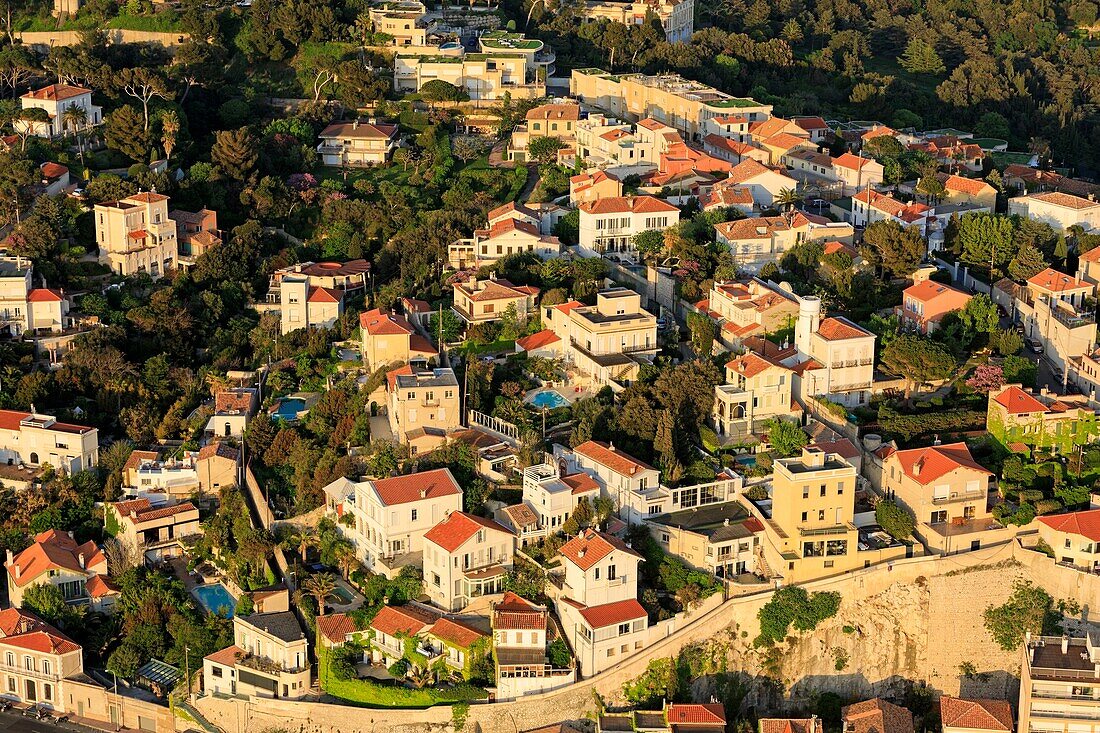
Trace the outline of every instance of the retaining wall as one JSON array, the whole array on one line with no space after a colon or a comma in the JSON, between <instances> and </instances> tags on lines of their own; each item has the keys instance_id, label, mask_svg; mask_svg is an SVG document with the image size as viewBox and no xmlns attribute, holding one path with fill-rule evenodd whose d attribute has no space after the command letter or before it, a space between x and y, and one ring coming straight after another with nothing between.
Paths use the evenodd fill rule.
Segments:
<instances>
[{"instance_id":1,"label":"retaining wall","mask_svg":"<svg viewBox=\"0 0 1100 733\"><path fill-rule=\"evenodd\" d=\"M160 45L171 50L189 40L189 34L180 32L161 32L119 29L105 29L108 44L139 43L146 43ZM31 31L14 33L15 37L38 52L47 53L53 46L70 46L80 44L82 31L59 30L57 31Z\"/></svg>"}]
</instances>

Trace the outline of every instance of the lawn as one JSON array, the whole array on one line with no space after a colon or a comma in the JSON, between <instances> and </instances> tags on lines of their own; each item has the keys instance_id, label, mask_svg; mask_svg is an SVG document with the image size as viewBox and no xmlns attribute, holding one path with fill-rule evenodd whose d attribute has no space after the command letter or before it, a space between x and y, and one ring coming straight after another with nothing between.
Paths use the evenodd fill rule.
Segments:
<instances>
[{"instance_id":1,"label":"lawn","mask_svg":"<svg viewBox=\"0 0 1100 733\"><path fill-rule=\"evenodd\" d=\"M438 704L449 704L468 699L479 699L488 696L483 689L465 685L453 688L434 688L412 689L395 685L387 685L366 679L340 679L330 670L331 650L319 649L319 676L322 689L328 694L344 703L361 707L423 709Z\"/></svg>"},{"instance_id":2,"label":"lawn","mask_svg":"<svg viewBox=\"0 0 1100 733\"><path fill-rule=\"evenodd\" d=\"M175 11L170 9L150 15L132 15L124 12L106 22L105 28L155 32L178 32L180 28L179 18ZM48 15L28 16L14 22L15 30L22 32L41 32L86 30L100 28L100 21L91 14L81 14L74 18L71 18L59 23L57 19Z\"/></svg>"}]
</instances>

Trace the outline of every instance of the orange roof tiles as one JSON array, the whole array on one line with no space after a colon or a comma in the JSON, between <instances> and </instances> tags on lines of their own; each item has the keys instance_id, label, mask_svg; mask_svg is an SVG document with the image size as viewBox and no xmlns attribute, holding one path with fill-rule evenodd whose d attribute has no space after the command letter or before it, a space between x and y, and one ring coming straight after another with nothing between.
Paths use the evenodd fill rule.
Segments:
<instances>
[{"instance_id":1,"label":"orange roof tiles","mask_svg":"<svg viewBox=\"0 0 1100 733\"><path fill-rule=\"evenodd\" d=\"M632 598L616 602L596 606L592 606L580 609L580 614L592 629L600 629L634 620L647 618L648 614L643 606L636 599Z\"/></svg>"},{"instance_id":2,"label":"orange roof tiles","mask_svg":"<svg viewBox=\"0 0 1100 733\"><path fill-rule=\"evenodd\" d=\"M1070 290L1086 288L1091 289L1091 285L1070 275L1058 271L1048 267L1027 280L1028 284L1041 288L1050 292L1059 292Z\"/></svg>"},{"instance_id":3,"label":"orange roof tiles","mask_svg":"<svg viewBox=\"0 0 1100 733\"><path fill-rule=\"evenodd\" d=\"M525 119L530 120L557 120L578 121L580 113L580 108L578 104L545 104L533 108L526 113Z\"/></svg>"},{"instance_id":4,"label":"orange roof tiles","mask_svg":"<svg viewBox=\"0 0 1100 733\"><path fill-rule=\"evenodd\" d=\"M579 208L583 213L592 214L627 213L646 213L679 212L679 209L675 206L655 197L644 196L627 196L602 198L595 201L581 203Z\"/></svg>"},{"instance_id":5,"label":"orange roof tiles","mask_svg":"<svg viewBox=\"0 0 1100 733\"><path fill-rule=\"evenodd\" d=\"M404 316L389 313L376 308L360 314L360 327L371 336L412 334L415 330Z\"/></svg>"},{"instance_id":6,"label":"orange roof tiles","mask_svg":"<svg viewBox=\"0 0 1100 733\"><path fill-rule=\"evenodd\" d=\"M316 286L310 288L309 294L306 301L313 303L319 302L330 303L339 303L343 297L342 291L324 287Z\"/></svg>"},{"instance_id":7,"label":"orange roof tiles","mask_svg":"<svg viewBox=\"0 0 1100 733\"><path fill-rule=\"evenodd\" d=\"M344 642L347 636L358 630L354 621L349 615L342 613L332 613L316 617L316 624L319 633L331 642L338 644Z\"/></svg>"},{"instance_id":8,"label":"orange roof tiles","mask_svg":"<svg viewBox=\"0 0 1100 733\"><path fill-rule=\"evenodd\" d=\"M931 280L925 280L920 283L910 286L903 291L904 296L917 300L923 303L927 303L938 298L942 298L960 301L957 307L962 308L971 296L963 291L959 290L948 285Z\"/></svg>"},{"instance_id":9,"label":"orange roof tiles","mask_svg":"<svg viewBox=\"0 0 1100 733\"><path fill-rule=\"evenodd\" d=\"M563 483L571 488L571 494L576 495L599 491L599 484L588 474L583 472L579 472L565 476L560 479Z\"/></svg>"},{"instance_id":10,"label":"orange roof tiles","mask_svg":"<svg viewBox=\"0 0 1100 733\"><path fill-rule=\"evenodd\" d=\"M870 163L875 162L870 158L860 157L846 151L843 155L833 158L833 165L846 168L853 170L859 170L866 166Z\"/></svg>"},{"instance_id":11,"label":"orange roof tiles","mask_svg":"<svg viewBox=\"0 0 1100 733\"><path fill-rule=\"evenodd\" d=\"M246 654L244 650L236 646L230 646L207 655L204 659L208 660L217 665L231 667L235 665L239 659L243 658Z\"/></svg>"},{"instance_id":12,"label":"orange roof tiles","mask_svg":"<svg viewBox=\"0 0 1100 733\"><path fill-rule=\"evenodd\" d=\"M1061 207L1079 210L1100 206L1098 202L1070 194L1058 192L1048 192L1046 193L1033 194L1030 198Z\"/></svg>"},{"instance_id":13,"label":"orange roof tiles","mask_svg":"<svg viewBox=\"0 0 1100 733\"><path fill-rule=\"evenodd\" d=\"M449 645L463 649L469 649L473 644L486 635L471 626L449 618L440 617L426 633L437 638Z\"/></svg>"},{"instance_id":14,"label":"orange roof tiles","mask_svg":"<svg viewBox=\"0 0 1100 733\"><path fill-rule=\"evenodd\" d=\"M456 511L451 513L425 533L424 539L433 543L449 552L453 552L457 550L478 532L484 529L494 530L512 535L510 530L494 521L461 511Z\"/></svg>"},{"instance_id":15,"label":"orange roof tiles","mask_svg":"<svg viewBox=\"0 0 1100 733\"><path fill-rule=\"evenodd\" d=\"M64 84L53 84L42 88L28 92L22 96L23 98L41 100L56 101L60 101L91 93L91 90L79 86Z\"/></svg>"},{"instance_id":16,"label":"orange roof tiles","mask_svg":"<svg viewBox=\"0 0 1100 733\"><path fill-rule=\"evenodd\" d=\"M847 706L842 709L842 719L845 724L845 731L849 733L914 733L913 714L907 709L878 698L874 698Z\"/></svg>"},{"instance_id":17,"label":"orange roof tiles","mask_svg":"<svg viewBox=\"0 0 1100 733\"><path fill-rule=\"evenodd\" d=\"M549 329L545 329L534 334L521 338L516 341L516 345L524 351L531 351L546 347L561 340L559 336L553 331Z\"/></svg>"},{"instance_id":18,"label":"orange roof tiles","mask_svg":"<svg viewBox=\"0 0 1100 733\"><path fill-rule=\"evenodd\" d=\"M656 470L651 466L615 448L611 445L596 441L590 440L574 448L574 452L590 459L622 475L633 476L640 471L651 470Z\"/></svg>"},{"instance_id":19,"label":"orange roof tiles","mask_svg":"<svg viewBox=\"0 0 1100 733\"><path fill-rule=\"evenodd\" d=\"M943 181L946 190L953 191L975 196L984 194L995 193L995 189L989 184L982 180L978 179L968 178L956 175L948 175Z\"/></svg>"},{"instance_id":20,"label":"orange roof tiles","mask_svg":"<svg viewBox=\"0 0 1100 733\"><path fill-rule=\"evenodd\" d=\"M943 695L940 701L940 713L942 724L945 728L963 728L1011 732L1013 728L1013 715L1010 703L1003 700L977 699L964 699Z\"/></svg>"},{"instance_id":21,"label":"orange roof tiles","mask_svg":"<svg viewBox=\"0 0 1100 733\"><path fill-rule=\"evenodd\" d=\"M1057 531L1081 536L1095 542L1100 542L1100 508L1091 510L1074 512L1064 514L1041 516L1037 520Z\"/></svg>"},{"instance_id":22,"label":"orange roof tiles","mask_svg":"<svg viewBox=\"0 0 1100 733\"><path fill-rule=\"evenodd\" d=\"M818 116L813 116L811 117L804 117L791 120L799 127L808 131L824 129L830 129L824 119Z\"/></svg>"},{"instance_id":23,"label":"orange roof tiles","mask_svg":"<svg viewBox=\"0 0 1100 733\"><path fill-rule=\"evenodd\" d=\"M58 530L48 530L36 536L34 544L13 557L11 562L4 565L8 568L9 578L19 587L25 586L43 573L52 570L66 570L87 575L95 574L94 568L99 565L106 571L106 559L93 540L79 545L67 534ZM81 565L81 555L83 555L83 569Z\"/></svg>"},{"instance_id":24,"label":"orange roof tiles","mask_svg":"<svg viewBox=\"0 0 1100 733\"><path fill-rule=\"evenodd\" d=\"M547 623L547 613L545 609L530 602L511 591L506 591L500 602L492 606L493 615L492 626L494 630L500 629L509 630L545 630Z\"/></svg>"},{"instance_id":25,"label":"orange roof tiles","mask_svg":"<svg viewBox=\"0 0 1100 733\"><path fill-rule=\"evenodd\" d=\"M45 288L36 288L28 292L27 297L27 302L60 302L64 300L64 296L59 291Z\"/></svg>"},{"instance_id":26,"label":"orange roof tiles","mask_svg":"<svg viewBox=\"0 0 1100 733\"><path fill-rule=\"evenodd\" d=\"M782 150L788 150L796 146L810 144L806 138L784 132L770 137L764 140L762 144Z\"/></svg>"},{"instance_id":27,"label":"orange roof tiles","mask_svg":"<svg viewBox=\"0 0 1100 733\"><path fill-rule=\"evenodd\" d=\"M616 537L589 528L563 545L559 551L561 555L582 570L586 571L616 550L624 552L640 558L642 556Z\"/></svg>"},{"instance_id":28,"label":"orange roof tiles","mask_svg":"<svg viewBox=\"0 0 1100 733\"><path fill-rule=\"evenodd\" d=\"M760 175L774 171L756 160L749 158L742 161L732 169L727 177L723 182L728 185L732 185L744 183Z\"/></svg>"},{"instance_id":29,"label":"orange roof tiles","mask_svg":"<svg viewBox=\"0 0 1100 733\"><path fill-rule=\"evenodd\" d=\"M898 451L892 454L890 458L898 461L903 473L924 486L958 469L963 469L986 475L993 475L974 460L964 442Z\"/></svg>"},{"instance_id":30,"label":"orange roof tiles","mask_svg":"<svg viewBox=\"0 0 1100 733\"><path fill-rule=\"evenodd\" d=\"M401 606L383 605L370 624L370 628L390 636L404 635L413 636L417 635L436 621L438 616L416 606L409 605Z\"/></svg>"},{"instance_id":31,"label":"orange roof tiles","mask_svg":"<svg viewBox=\"0 0 1100 733\"><path fill-rule=\"evenodd\" d=\"M689 725L696 724L724 726L726 721L724 706L719 703L708 703L706 704L670 704L666 711L666 720L671 725Z\"/></svg>"},{"instance_id":32,"label":"orange roof tiles","mask_svg":"<svg viewBox=\"0 0 1100 733\"><path fill-rule=\"evenodd\" d=\"M155 203L163 201L167 201L170 198L166 195L153 192L140 192L126 198L125 201L130 201L142 203Z\"/></svg>"},{"instance_id":33,"label":"orange roof tiles","mask_svg":"<svg viewBox=\"0 0 1100 733\"><path fill-rule=\"evenodd\" d=\"M748 352L725 364L727 368L746 378L751 378L771 368L779 365L772 361L752 352Z\"/></svg>"},{"instance_id":34,"label":"orange roof tiles","mask_svg":"<svg viewBox=\"0 0 1100 733\"><path fill-rule=\"evenodd\" d=\"M844 317L830 317L822 320L819 325L818 334L823 338L827 340L841 340L868 337L873 335Z\"/></svg>"},{"instance_id":35,"label":"orange roof tiles","mask_svg":"<svg viewBox=\"0 0 1100 733\"><path fill-rule=\"evenodd\" d=\"M992 399L1005 408L1009 414L1026 414L1046 412L1046 406L1021 388L1017 386L1009 386Z\"/></svg>"},{"instance_id":36,"label":"orange roof tiles","mask_svg":"<svg viewBox=\"0 0 1100 733\"><path fill-rule=\"evenodd\" d=\"M370 483L384 506L388 506L460 494L461 490L448 469L442 468L401 476L375 480Z\"/></svg>"}]
</instances>

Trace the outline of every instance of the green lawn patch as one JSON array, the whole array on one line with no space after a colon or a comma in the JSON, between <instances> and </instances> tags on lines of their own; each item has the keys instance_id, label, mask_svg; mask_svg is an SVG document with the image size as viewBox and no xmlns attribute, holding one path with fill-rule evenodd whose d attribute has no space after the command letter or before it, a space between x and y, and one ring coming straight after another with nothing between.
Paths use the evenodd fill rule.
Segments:
<instances>
[{"instance_id":1,"label":"green lawn patch","mask_svg":"<svg viewBox=\"0 0 1100 733\"><path fill-rule=\"evenodd\" d=\"M439 704L452 704L456 702L486 698L487 694L484 689L465 684L452 687L430 687L415 689L379 683L368 679L344 679L333 673L331 666L331 650L319 649L318 668L322 690L343 703L360 707L422 709Z\"/></svg>"}]
</instances>

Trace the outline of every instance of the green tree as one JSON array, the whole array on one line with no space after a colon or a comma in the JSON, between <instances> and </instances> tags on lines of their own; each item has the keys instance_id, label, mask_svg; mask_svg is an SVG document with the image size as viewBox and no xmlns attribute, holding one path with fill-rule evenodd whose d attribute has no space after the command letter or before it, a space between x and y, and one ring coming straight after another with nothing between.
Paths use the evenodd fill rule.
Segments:
<instances>
[{"instance_id":1,"label":"green tree","mask_svg":"<svg viewBox=\"0 0 1100 733\"><path fill-rule=\"evenodd\" d=\"M1016 255L1008 265L1008 273L1014 280L1025 281L1037 274L1047 267L1046 263L1041 252L1033 245L1025 242L1020 247Z\"/></svg>"},{"instance_id":2,"label":"green tree","mask_svg":"<svg viewBox=\"0 0 1100 733\"><path fill-rule=\"evenodd\" d=\"M998 112L991 111L983 114L974 125L974 133L977 137L984 138L993 138L1006 140L1010 138L1011 132L1008 120Z\"/></svg>"},{"instance_id":3,"label":"green tree","mask_svg":"<svg viewBox=\"0 0 1100 733\"><path fill-rule=\"evenodd\" d=\"M1014 329L1003 329L991 333L990 338L990 344L1001 356L1008 356L1017 354L1023 346L1023 338Z\"/></svg>"},{"instance_id":4,"label":"green tree","mask_svg":"<svg viewBox=\"0 0 1100 733\"><path fill-rule=\"evenodd\" d=\"M867 226L864 233L863 255L870 263L880 267L897 277L908 275L915 270L925 252L925 243L916 229L903 227L895 221L875 221Z\"/></svg>"},{"instance_id":5,"label":"green tree","mask_svg":"<svg viewBox=\"0 0 1100 733\"><path fill-rule=\"evenodd\" d=\"M22 608L26 609L39 616L43 621L56 626L71 633L78 627L83 617L82 609L78 606L72 606L66 602L59 587L51 584L39 584L29 586L23 594Z\"/></svg>"},{"instance_id":6,"label":"green tree","mask_svg":"<svg viewBox=\"0 0 1100 733\"><path fill-rule=\"evenodd\" d=\"M932 44L918 38L913 38L909 42L902 56L896 60L905 70L911 73L930 74L938 75L945 73L946 69L943 61Z\"/></svg>"},{"instance_id":7,"label":"green tree","mask_svg":"<svg viewBox=\"0 0 1100 733\"><path fill-rule=\"evenodd\" d=\"M706 315L692 312L688 314L687 322L691 335L692 347L696 355L704 358L711 355L714 341L717 335L717 328L713 319Z\"/></svg>"},{"instance_id":8,"label":"green tree","mask_svg":"<svg viewBox=\"0 0 1100 733\"><path fill-rule=\"evenodd\" d=\"M468 98L465 92L454 85L439 79L433 79L421 86L419 93L422 99L430 104L442 102L453 102L462 101Z\"/></svg>"},{"instance_id":9,"label":"green tree","mask_svg":"<svg viewBox=\"0 0 1100 733\"><path fill-rule=\"evenodd\" d=\"M800 586L786 586L776 591L768 602L758 612L760 633L753 643L756 647L769 646L785 641L792 624L797 631L812 631L821 621L836 615L841 599L840 594L835 592L824 592L810 593Z\"/></svg>"},{"instance_id":10,"label":"green tree","mask_svg":"<svg viewBox=\"0 0 1100 733\"><path fill-rule=\"evenodd\" d=\"M1013 593L1005 603L999 606L988 605L983 614L985 627L995 642L1005 651L1018 650L1023 643L1026 631L1036 635L1048 635L1060 633L1061 614L1057 612L1054 600L1045 590L1025 580L1017 580L1013 587Z\"/></svg>"},{"instance_id":11,"label":"green tree","mask_svg":"<svg viewBox=\"0 0 1100 733\"><path fill-rule=\"evenodd\" d=\"M979 293L970 298L966 305L959 313L960 320L971 335L990 334L997 330L999 326L999 314L996 306L987 294Z\"/></svg>"},{"instance_id":12,"label":"green tree","mask_svg":"<svg viewBox=\"0 0 1100 733\"><path fill-rule=\"evenodd\" d=\"M442 343L452 343L459 340L464 326L463 322L450 308L445 308L441 311L433 312L429 319L429 332L434 339L442 339Z\"/></svg>"},{"instance_id":13,"label":"green tree","mask_svg":"<svg viewBox=\"0 0 1100 733\"><path fill-rule=\"evenodd\" d=\"M540 164L551 164L556 162L558 151L566 145L557 137L537 136L528 141L527 151L529 159Z\"/></svg>"},{"instance_id":14,"label":"green tree","mask_svg":"<svg viewBox=\"0 0 1100 733\"><path fill-rule=\"evenodd\" d=\"M1014 229L1012 221L1009 217L987 213L969 213L959 219L956 246L964 263L988 270L992 261L994 277L1012 260L1018 249L1013 243Z\"/></svg>"},{"instance_id":15,"label":"green tree","mask_svg":"<svg viewBox=\"0 0 1100 733\"><path fill-rule=\"evenodd\" d=\"M151 137L141 115L132 105L122 105L107 117L104 129L105 138L108 146L123 153L133 160L140 162L147 162L151 145Z\"/></svg>"},{"instance_id":16,"label":"green tree","mask_svg":"<svg viewBox=\"0 0 1100 733\"><path fill-rule=\"evenodd\" d=\"M912 536L915 526L915 519L909 511L891 499L883 499L878 502L875 507L876 522L889 534L896 539L905 540Z\"/></svg>"},{"instance_id":17,"label":"green tree","mask_svg":"<svg viewBox=\"0 0 1100 733\"><path fill-rule=\"evenodd\" d=\"M21 140L20 151L25 151L27 143L30 137L40 134L47 129L51 118L46 110L38 107L29 107L21 110L18 115L18 119L22 124L16 130Z\"/></svg>"},{"instance_id":18,"label":"green tree","mask_svg":"<svg viewBox=\"0 0 1100 733\"><path fill-rule=\"evenodd\" d=\"M798 454L804 446L809 443L809 436L794 422L777 418L772 418L766 424L768 442L774 452L780 457L788 457Z\"/></svg>"},{"instance_id":19,"label":"green tree","mask_svg":"<svg viewBox=\"0 0 1100 733\"><path fill-rule=\"evenodd\" d=\"M934 204L945 194L946 190L944 183L934 174L930 175L925 175L920 178L915 188L915 192L924 197L929 204Z\"/></svg>"},{"instance_id":20,"label":"green tree","mask_svg":"<svg viewBox=\"0 0 1100 733\"><path fill-rule=\"evenodd\" d=\"M659 254L664 248L664 234L660 230L650 229L634 235L633 239L633 243L639 254L643 260L647 260Z\"/></svg>"},{"instance_id":21,"label":"green tree","mask_svg":"<svg viewBox=\"0 0 1100 733\"><path fill-rule=\"evenodd\" d=\"M221 171L225 175L235 180L242 181L246 180L254 169L258 161L258 144L255 137L248 127L242 127L235 130L220 131L216 133L214 144L211 149L211 160Z\"/></svg>"},{"instance_id":22,"label":"green tree","mask_svg":"<svg viewBox=\"0 0 1100 733\"><path fill-rule=\"evenodd\" d=\"M926 337L905 333L900 335L882 350L881 363L883 370L905 380L905 395L908 400L916 387L932 381L945 379L951 375L956 365L954 357L940 344Z\"/></svg>"}]
</instances>

